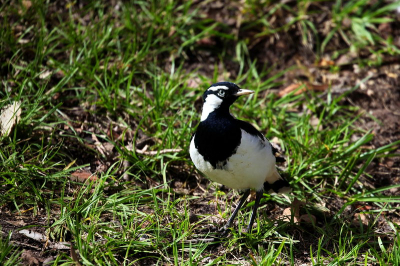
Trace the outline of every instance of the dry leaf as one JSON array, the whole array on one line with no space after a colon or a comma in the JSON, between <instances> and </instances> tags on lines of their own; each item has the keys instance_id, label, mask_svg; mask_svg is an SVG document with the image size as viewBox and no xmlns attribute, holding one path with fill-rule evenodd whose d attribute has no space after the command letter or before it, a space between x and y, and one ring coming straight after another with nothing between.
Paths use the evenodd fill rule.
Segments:
<instances>
[{"instance_id":1,"label":"dry leaf","mask_svg":"<svg viewBox=\"0 0 400 266\"><path fill-rule=\"evenodd\" d=\"M53 256L51 256L47 258L43 261L43 265L45 266L49 265L53 265L54 262L57 257Z\"/></svg>"},{"instance_id":2,"label":"dry leaf","mask_svg":"<svg viewBox=\"0 0 400 266\"><path fill-rule=\"evenodd\" d=\"M300 207L305 205L305 203L300 201L296 198L295 198L292 203L290 207L285 209L284 210L281 216L281 218L283 221L292 222L296 224L297 224L301 221L300 214ZM292 219L293 216L293 221Z\"/></svg>"},{"instance_id":3,"label":"dry leaf","mask_svg":"<svg viewBox=\"0 0 400 266\"><path fill-rule=\"evenodd\" d=\"M87 171L80 172L76 171L77 172L72 173L70 178L72 181L81 182L83 183L87 181L88 180L94 181L98 180L98 177Z\"/></svg>"},{"instance_id":4,"label":"dry leaf","mask_svg":"<svg viewBox=\"0 0 400 266\"><path fill-rule=\"evenodd\" d=\"M353 59L350 55L346 54L342 55L336 60L336 65L340 66L341 65L346 65L351 63Z\"/></svg>"},{"instance_id":5,"label":"dry leaf","mask_svg":"<svg viewBox=\"0 0 400 266\"><path fill-rule=\"evenodd\" d=\"M32 231L34 230L28 230L24 229L20 231L19 232L19 233L24 235L29 238L33 239L39 242L46 243L46 247L47 245L49 248L61 250L62 249L70 249L69 243L67 242L62 242L54 243L48 240L46 236L38 232Z\"/></svg>"},{"instance_id":6,"label":"dry leaf","mask_svg":"<svg viewBox=\"0 0 400 266\"><path fill-rule=\"evenodd\" d=\"M13 127L17 122L20 117L21 113L21 103L19 102L14 102L11 104L7 105L1 110L0 121L0 136L8 136L10 133Z\"/></svg>"},{"instance_id":7,"label":"dry leaf","mask_svg":"<svg viewBox=\"0 0 400 266\"><path fill-rule=\"evenodd\" d=\"M19 233L24 235L30 238L40 242L44 242L48 239L44 235L38 232L32 231L34 230L28 230L24 229L20 231L19 232Z\"/></svg>"},{"instance_id":8,"label":"dry leaf","mask_svg":"<svg viewBox=\"0 0 400 266\"><path fill-rule=\"evenodd\" d=\"M372 207L367 205L356 205L355 208L356 209L360 211L367 211L372 209Z\"/></svg>"},{"instance_id":9,"label":"dry leaf","mask_svg":"<svg viewBox=\"0 0 400 266\"><path fill-rule=\"evenodd\" d=\"M28 9L32 6L32 2L28 0L23 0L22 3L23 6L27 9Z\"/></svg>"},{"instance_id":10,"label":"dry leaf","mask_svg":"<svg viewBox=\"0 0 400 266\"><path fill-rule=\"evenodd\" d=\"M69 250L70 248L70 243L68 242L62 242L54 243L50 242L48 246L50 248L60 250Z\"/></svg>"},{"instance_id":11,"label":"dry leaf","mask_svg":"<svg viewBox=\"0 0 400 266\"><path fill-rule=\"evenodd\" d=\"M391 24L392 23L381 23L380 25L379 23L378 29L379 33L383 34L386 38L385 34L386 35L392 34L393 30Z\"/></svg>"},{"instance_id":12,"label":"dry leaf","mask_svg":"<svg viewBox=\"0 0 400 266\"><path fill-rule=\"evenodd\" d=\"M316 222L316 217L314 215L308 214L303 214L305 215L301 215L300 218L300 222L310 223L311 224L315 224Z\"/></svg>"},{"instance_id":13,"label":"dry leaf","mask_svg":"<svg viewBox=\"0 0 400 266\"><path fill-rule=\"evenodd\" d=\"M355 221L354 219L353 224L357 226L360 225L360 220L363 225L367 226L369 222L367 215L363 213L357 213L354 215Z\"/></svg>"},{"instance_id":14,"label":"dry leaf","mask_svg":"<svg viewBox=\"0 0 400 266\"><path fill-rule=\"evenodd\" d=\"M188 88L198 89L201 83L201 79L199 77L196 77L189 79L187 85Z\"/></svg>"},{"instance_id":15,"label":"dry leaf","mask_svg":"<svg viewBox=\"0 0 400 266\"><path fill-rule=\"evenodd\" d=\"M289 208L284 209L284 210L281 216L282 220L287 222L291 222L292 220L292 208L289 207ZM297 224L299 222L299 218L294 215L293 218L293 223Z\"/></svg>"},{"instance_id":16,"label":"dry leaf","mask_svg":"<svg viewBox=\"0 0 400 266\"><path fill-rule=\"evenodd\" d=\"M199 45L208 46L215 46L216 44L215 40L211 39L213 38L207 37L205 37L197 41L198 46Z\"/></svg>"},{"instance_id":17,"label":"dry leaf","mask_svg":"<svg viewBox=\"0 0 400 266\"><path fill-rule=\"evenodd\" d=\"M399 78L398 77L398 74L393 73L389 72L385 74L390 78L395 79Z\"/></svg>"},{"instance_id":18,"label":"dry leaf","mask_svg":"<svg viewBox=\"0 0 400 266\"><path fill-rule=\"evenodd\" d=\"M71 242L70 254L71 258L75 261L77 266L81 266L81 264L80 264L78 256L75 250L73 245L72 244Z\"/></svg>"},{"instance_id":19,"label":"dry leaf","mask_svg":"<svg viewBox=\"0 0 400 266\"><path fill-rule=\"evenodd\" d=\"M329 66L331 66L335 65L335 62L331 60L327 59L321 59L320 63L318 64L323 67Z\"/></svg>"},{"instance_id":20,"label":"dry leaf","mask_svg":"<svg viewBox=\"0 0 400 266\"><path fill-rule=\"evenodd\" d=\"M51 75L53 73L51 71L47 70L45 71L39 75L40 80L41 79L45 79Z\"/></svg>"},{"instance_id":21,"label":"dry leaf","mask_svg":"<svg viewBox=\"0 0 400 266\"><path fill-rule=\"evenodd\" d=\"M30 42L30 40L28 39L19 39L18 42L20 44L25 44Z\"/></svg>"},{"instance_id":22,"label":"dry leaf","mask_svg":"<svg viewBox=\"0 0 400 266\"><path fill-rule=\"evenodd\" d=\"M306 91L325 91L328 87L328 85L327 84L317 85L309 83L296 83L292 84L287 87L279 92L277 96L282 97L292 92L293 91L297 90L294 94L294 95L298 95Z\"/></svg>"},{"instance_id":23,"label":"dry leaf","mask_svg":"<svg viewBox=\"0 0 400 266\"><path fill-rule=\"evenodd\" d=\"M323 128L322 124L320 124L320 119L316 116L312 116L309 121L310 125L316 130L317 130L321 131ZM319 128L318 126L319 124Z\"/></svg>"},{"instance_id":24,"label":"dry leaf","mask_svg":"<svg viewBox=\"0 0 400 266\"><path fill-rule=\"evenodd\" d=\"M282 97L297 89L302 85L300 84L294 83L296 84L292 84L288 86L284 89L279 92L278 95L280 97Z\"/></svg>"},{"instance_id":25,"label":"dry leaf","mask_svg":"<svg viewBox=\"0 0 400 266\"><path fill-rule=\"evenodd\" d=\"M53 264L57 257L55 256L51 256L47 258L43 261L43 266L48 266L53 265Z\"/></svg>"},{"instance_id":26,"label":"dry leaf","mask_svg":"<svg viewBox=\"0 0 400 266\"><path fill-rule=\"evenodd\" d=\"M17 220L13 221L4 221L15 226L20 227L24 226L27 224L22 220Z\"/></svg>"},{"instance_id":27,"label":"dry leaf","mask_svg":"<svg viewBox=\"0 0 400 266\"><path fill-rule=\"evenodd\" d=\"M24 265L30 265L28 266L35 265L40 265L40 263L39 261L30 250L24 250L22 254L21 255L22 260L24 261Z\"/></svg>"}]
</instances>

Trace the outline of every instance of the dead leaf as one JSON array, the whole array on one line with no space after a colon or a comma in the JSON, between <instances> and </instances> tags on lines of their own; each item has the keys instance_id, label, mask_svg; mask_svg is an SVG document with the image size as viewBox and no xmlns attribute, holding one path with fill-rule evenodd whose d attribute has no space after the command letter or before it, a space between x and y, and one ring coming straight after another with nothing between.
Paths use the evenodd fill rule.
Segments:
<instances>
[{"instance_id":1,"label":"dead leaf","mask_svg":"<svg viewBox=\"0 0 400 266\"><path fill-rule=\"evenodd\" d=\"M306 82L308 83L295 83L290 85L284 89L279 92L277 96L282 97L296 90L297 90L294 94L294 95L298 95L306 91L321 91L319 92L325 91L328 87L328 85L326 84L319 85L313 84Z\"/></svg>"},{"instance_id":2,"label":"dead leaf","mask_svg":"<svg viewBox=\"0 0 400 266\"><path fill-rule=\"evenodd\" d=\"M320 66L323 67L331 66L335 65L335 62L331 60L327 59L321 59L321 61L319 63Z\"/></svg>"},{"instance_id":3,"label":"dead leaf","mask_svg":"<svg viewBox=\"0 0 400 266\"><path fill-rule=\"evenodd\" d=\"M336 65L338 65L338 66L350 64L353 60L353 57L348 54L344 54L340 56L336 61Z\"/></svg>"},{"instance_id":4,"label":"dead leaf","mask_svg":"<svg viewBox=\"0 0 400 266\"><path fill-rule=\"evenodd\" d=\"M24 229L20 231L19 232L19 233L24 235L30 238L40 242L44 242L48 239L44 235L38 232L32 231L34 230L28 230Z\"/></svg>"},{"instance_id":5,"label":"dead leaf","mask_svg":"<svg viewBox=\"0 0 400 266\"><path fill-rule=\"evenodd\" d=\"M285 209L284 210L281 216L282 220L287 222L291 222L292 220L292 210L290 207ZM298 216L297 218L294 214L293 218L293 222L294 224L298 224L299 221Z\"/></svg>"},{"instance_id":6,"label":"dead leaf","mask_svg":"<svg viewBox=\"0 0 400 266\"><path fill-rule=\"evenodd\" d=\"M303 214L305 215L301 215L299 221L300 219L300 222L310 223L311 224L315 224L316 222L316 217L314 215L310 214Z\"/></svg>"},{"instance_id":7,"label":"dead leaf","mask_svg":"<svg viewBox=\"0 0 400 266\"><path fill-rule=\"evenodd\" d=\"M57 257L53 256L51 256L47 258L43 261L43 265L45 266L50 265L52 265L55 260Z\"/></svg>"},{"instance_id":8,"label":"dead leaf","mask_svg":"<svg viewBox=\"0 0 400 266\"><path fill-rule=\"evenodd\" d=\"M28 250L24 250L22 254L21 255L22 260L24 261L24 265L38 265L40 264L39 260L35 257L32 251Z\"/></svg>"},{"instance_id":9,"label":"dead leaf","mask_svg":"<svg viewBox=\"0 0 400 266\"><path fill-rule=\"evenodd\" d=\"M63 242L53 243L49 241L49 243L48 247L53 249L62 250L68 250L72 247L70 247L70 243L68 242Z\"/></svg>"},{"instance_id":10,"label":"dead leaf","mask_svg":"<svg viewBox=\"0 0 400 266\"><path fill-rule=\"evenodd\" d=\"M116 126L110 129L108 129L107 134L108 137L114 140L116 140L120 139L121 135L119 132L120 132L119 128L120 127Z\"/></svg>"},{"instance_id":11,"label":"dead leaf","mask_svg":"<svg viewBox=\"0 0 400 266\"><path fill-rule=\"evenodd\" d=\"M38 232L36 232L32 230L28 230L24 229L24 230L19 231L19 233L24 235L29 238L33 239L39 242L46 243L46 247L47 245L49 248L61 250L62 249L70 249L69 243L67 242L62 242L54 243L48 240L48 238L44 235Z\"/></svg>"},{"instance_id":12,"label":"dead leaf","mask_svg":"<svg viewBox=\"0 0 400 266\"><path fill-rule=\"evenodd\" d=\"M22 3L22 5L18 6L21 8L18 10L18 14L22 15L23 14L24 14L31 8L32 4L33 3L29 0L23 0Z\"/></svg>"},{"instance_id":13,"label":"dead leaf","mask_svg":"<svg viewBox=\"0 0 400 266\"><path fill-rule=\"evenodd\" d=\"M103 144L102 144L94 133L91 135L93 142L94 140L94 144L98 151L105 157L106 157L107 153L106 155L106 149Z\"/></svg>"},{"instance_id":14,"label":"dead leaf","mask_svg":"<svg viewBox=\"0 0 400 266\"><path fill-rule=\"evenodd\" d=\"M171 28L170 26L170 30L168 36L169 37L170 37L174 35L176 31L176 29L173 25Z\"/></svg>"},{"instance_id":15,"label":"dead leaf","mask_svg":"<svg viewBox=\"0 0 400 266\"><path fill-rule=\"evenodd\" d=\"M356 209L360 211L367 211L372 209L372 207L367 205L356 205L355 208Z\"/></svg>"},{"instance_id":16,"label":"dead leaf","mask_svg":"<svg viewBox=\"0 0 400 266\"><path fill-rule=\"evenodd\" d=\"M320 119L316 116L312 116L309 121L310 125L316 130L317 130L321 131L323 128L322 124L320 124Z\"/></svg>"},{"instance_id":17,"label":"dead leaf","mask_svg":"<svg viewBox=\"0 0 400 266\"><path fill-rule=\"evenodd\" d=\"M71 242L70 248L70 252L71 258L75 261L77 266L81 266L81 264L80 264L78 256L76 252L72 243Z\"/></svg>"},{"instance_id":18,"label":"dead leaf","mask_svg":"<svg viewBox=\"0 0 400 266\"><path fill-rule=\"evenodd\" d=\"M94 181L98 180L98 177L90 172L88 171L77 171L73 173L72 173L70 177L70 180L74 181L79 182L85 183L87 180Z\"/></svg>"},{"instance_id":19,"label":"dead leaf","mask_svg":"<svg viewBox=\"0 0 400 266\"><path fill-rule=\"evenodd\" d=\"M208 46L215 46L216 44L215 40L211 39L213 38L207 37L205 37L197 41L198 46L199 45Z\"/></svg>"},{"instance_id":20,"label":"dead leaf","mask_svg":"<svg viewBox=\"0 0 400 266\"><path fill-rule=\"evenodd\" d=\"M355 219L353 220L353 224L357 226L361 225L360 224L360 222L365 226L367 226L369 224L369 220L366 214L362 213L356 213L354 216Z\"/></svg>"},{"instance_id":21,"label":"dead leaf","mask_svg":"<svg viewBox=\"0 0 400 266\"><path fill-rule=\"evenodd\" d=\"M293 222L294 224L298 224L300 221L300 207L305 205L305 203L300 201L296 198L295 198L290 207L285 209L284 210L281 216L282 221Z\"/></svg>"},{"instance_id":22,"label":"dead leaf","mask_svg":"<svg viewBox=\"0 0 400 266\"><path fill-rule=\"evenodd\" d=\"M189 79L187 83L187 87L189 88L198 89L201 83L201 79L199 77L195 77L190 79Z\"/></svg>"},{"instance_id":23,"label":"dead leaf","mask_svg":"<svg viewBox=\"0 0 400 266\"><path fill-rule=\"evenodd\" d=\"M393 29L392 31L391 23L381 23L380 25L379 23L378 29L379 33L383 34L386 38L388 36L386 35L392 34Z\"/></svg>"},{"instance_id":24,"label":"dead leaf","mask_svg":"<svg viewBox=\"0 0 400 266\"><path fill-rule=\"evenodd\" d=\"M45 71L39 75L40 80L41 79L45 79L51 75L53 73L51 71L47 70Z\"/></svg>"},{"instance_id":25,"label":"dead leaf","mask_svg":"<svg viewBox=\"0 0 400 266\"><path fill-rule=\"evenodd\" d=\"M8 136L10 133L12 129L17 122L20 117L21 113L21 104L18 100L18 102L14 102L11 104L7 105L1 110L0 121L0 136Z\"/></svg>"},{"instance_id":26,"label":"dead leaf","mask_svg":"<svg viewBox=\"0 0 400 266\"><path fill-rule=\"evenodd\" d=\"M128 170L130 166L131 165L129 161L125 160L124 160L122 164L123 165L123 169L124 175L123 173L123 178L125 181L129 181L130 179L130 175L128 174Z\"/></svg>"},{"instance_id":27,"label":"dead leaf","mask_svg":"<svg viewBox=\"0 0 400 266\"><path fill-rule=\"evenodd\" d=\"M61 250L62 249L70 249L69 242L62 242L54 243L48 240L48 238L44 235L38 232L32 231L34 230L28 230L24 229L20 231L19 232L19 233L24 235L29 238L30 238L39 242L46 243L46 247L47 245L49 248Z\"/></svg>"},{"instance_id":28,"label":"dead leaf","mask_svg":"<svg viewBox=\"0 0 400 266\"><path fill-rule=\"evenodd\" d=\"M18 227L22 227L26 225L26 223L22 220L16 220L14 221L4 221L6 222L13 225Z\"/></svg>"},{"instance_id":29,"label":"dead leaf","mask_svg":"<svg viewBox=\"0 0 400 266\"><path fill-rule=\"evenodd\" d=\"M398 77L398 75L394 73L389 72L385 74L390 78L395 79L399 78Z\"/></svg>"},{"instance_id":30,"label":"dead leaf","mask_svg":"<svg viewBox=\"0 0 400 266\"><path fill-rule=\"evenodd\" d=\"M113 151L114 146L113 144L109 142L105 142L103 145L105 151L107 155L112 154L112 149Z\"/></svg>"},{"instance_id":31,"label":"dead leaf","mask_svg":"<svg viewBox=\"0 0 400 266\"><path fill-rule=\"evenodd\" d=\"M30 40L28 39L19 39L18 42L20 44L25 44L30 42Z\"/></svg>"},{"instance_id":32,"label":"dead leaf","mask_svg":"<svg viewBox=\"0 0 400 266\"><path fill-rule=\"evenodd\" d=\"M28 9L32 6L32 2L29 0L23 0L22 3L23 6L27 9Z\"/></svg>"}]
</instances>

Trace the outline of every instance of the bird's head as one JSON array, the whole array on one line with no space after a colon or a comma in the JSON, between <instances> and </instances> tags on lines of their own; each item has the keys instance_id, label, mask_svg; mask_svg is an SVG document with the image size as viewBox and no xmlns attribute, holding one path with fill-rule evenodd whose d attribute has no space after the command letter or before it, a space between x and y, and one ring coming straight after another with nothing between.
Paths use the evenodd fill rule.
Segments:
<instances>
[{"instance_id":1,"label":"bird's head","mask_svg":"<svg viewBox=\"0 0 400 266\"><path fill-rule=\"evenodd\" d=\"M203 95L203 100L204 102L202 115L201 120L202 121L206 119L210 113L217 109L221 108L227 110L228 112L229 108L240 96L255 93L251 90L242 89L234 83L228 82L219 82L212 85L207 89Z\"/></svg>"}]
</instances>

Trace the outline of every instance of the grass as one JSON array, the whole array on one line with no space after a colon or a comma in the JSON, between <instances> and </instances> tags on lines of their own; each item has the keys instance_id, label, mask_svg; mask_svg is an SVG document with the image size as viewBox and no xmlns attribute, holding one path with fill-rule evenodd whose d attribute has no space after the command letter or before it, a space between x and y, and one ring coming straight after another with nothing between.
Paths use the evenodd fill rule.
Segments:
<instances>
[{"instance_id":1,"label":"grass","mask_svg":"<svg viewBox=\"0 0 400 266\"><path fill-rule=\"evenodd\" d=\"M379 65L385 57L400 54L391 37L383 39L375 25L396 21L394 12L400 2L371 4L361 0L345 2L320 2L331 11L321 10L316 2L262 3L249 1L238 9L232 9L242 22L233 26L223 19L210 17L206 4L169 1L137 1L112 5L98 0L84 6L74 2L46 3L39 1L12 2L1 7L2 21L0 44L1 74L0 107L15 101L21 101L22 114L11 134L3 137L0 146L0 206L7 219L32 219L26 227L44 233L51 242L71 242L72 252L45 249L41 257L56 256L52 265L138 265L146 263L184 265L246 264L255 265L297 265L301 262L317 265L398 265L400 260L398 224L390 219L399 212L400 197L387 193L398 184L370 188L374 177L369 174L368 165L395 156L399 141L375 148L368 148L375 135L358 127L356 121L365 115L356 107L346 104L345 100L368 78L339 95L330 87L323 93L310 92L297 95L293 92L281 97L271 92L284 84L285 75L297 67L276 62L265 64L253 44L274 36L296 35L302 46L312 48L316 63L328 54L334 59L349 52L358 54L354 60L362 66ZM229 215L238 193L227 190L207 181L195 171L187 153L189 140L199 116L194 104L209 84L223 78L257 91L253 96L241 100L232 108L232 112L255 125L271 139L277 137L288 159L284 174L290 180L294 190L291 196L307 202L301 211L316 217L316 223L299 225L275 219L281 212L271 210L290 204L284 197L266 195L259 213L258 225L250 235L240 233L250 216L250 208L243 208L230 238L216 238L215 232ZM20 250L11 245L12 237L1 237L1 264L15 265L21 259ZM82 184L69 178L80 171L93 173L98 180ZM318 18L325 14L328 32L322 33ZM391 229L380 234L376 231L383 223ZM156 154L147 155L142 152L145 145ZM355 213L368 218L366 223L356 219ZM330 66L330 73L340 72L340 66ZM179 149L183 151L163 153L164 149ZM355 206L370 206L362 210L350 209ZM34 217L41 217L44 222L37 224ZM284 13L291 19L280 19ZM284 62L287 57L284 51L281 57Z\"/></svg>"},{"instance_id":2,"label":"grass","mask_svg":"<svg viewBox=\"0 0 400 266\"><path fill-rule=\"evenodd\" d=\"M1 251L0 258L0 262L4 265L16 265L22 262L20 258L21 254L10 242L11 238L11 233L9 233L7 237L0 237L0 247Z\"/></svg>"}]
</instances>

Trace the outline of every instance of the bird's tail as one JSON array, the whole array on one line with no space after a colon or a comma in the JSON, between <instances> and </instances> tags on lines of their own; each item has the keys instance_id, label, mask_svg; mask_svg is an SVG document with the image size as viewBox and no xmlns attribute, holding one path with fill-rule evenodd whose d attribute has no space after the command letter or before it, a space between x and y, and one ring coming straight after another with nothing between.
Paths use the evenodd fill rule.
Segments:
<instances>
[{"instance_id":1,"label":"bird's tail","mask_svg":"<svg viewBox=\"0 0 400 266\"><path fill-rule=\"evenodd\" d=\"M266 177L266 181L264 184L264 190L269 193L287 193L291 192L291 188L288 182L283 178L281 176L278 172L279 171L275 170L274 173L267 178Z\"/></svg>"}]
</instances>

